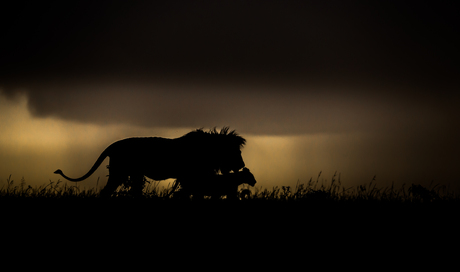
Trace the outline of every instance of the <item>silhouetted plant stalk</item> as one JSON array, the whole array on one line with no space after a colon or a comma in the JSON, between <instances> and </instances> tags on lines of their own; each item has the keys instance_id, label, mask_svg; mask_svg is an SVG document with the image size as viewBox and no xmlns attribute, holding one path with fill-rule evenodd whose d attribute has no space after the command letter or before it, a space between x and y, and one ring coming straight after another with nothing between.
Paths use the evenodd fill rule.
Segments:
<instances>
[{"instance_id":1,"label":"silhouetted plant stalk","mask_svg":"<svg viewBox=\"0 0 460 272\"><path fill-rule=\"evenodd\" d=\"M298 181L294 189L289 186L274 187L270 190L261 188L249 188L243 185L241 190L240 199L245 200L274 201L289 202L301 201L312 202L350 202L369 201L411 203L426 203L449 200L460 200L459 195L449 190L448 186L441 186L432 182L429 187L413 184L407 188L404 183L399 189L395 188L394 184L388 187L382 188L377 188L375 175L369 184L355 186L347 188L343 187L341 183L340 174L334 173L330 182L320 181L321 171L314 181L312 177L306 184ZM77 186L70 186L66 183L59 180L55 182L51 181L46 185L35 187L26 184L24 177L17 185L10 175L6 180L6 183L0 189L0 198L14 197L29 198L94 198L99 197L99 188L83 189ZM165 187L160 185L158 181L147 180L147 185L144 189L144 198L166 198L171 190L170 186ZM130 186L128 182L116 190L114 197L130 197L129 191Z\"/></svg>"},{"instance_id":2,"label":"silhouetted plant stalk","mask_svg":"<svg viewBox=\"0 0 460 272\"><path fill-rule=\"evenodd\" d=\"M81 198L94 197L98 196L98 191L95 189L89 189L81 190L76 186L68 186L66 183L62 185L63 182L59 180L56 182L50 181L48 184L36 187L29 186L25 187L26 183L23 177L19 186L15 184L13 179L11 179L11 174L6 181L6 187L5 185L0 188L0 197L13 197L36 198L63 198L76 197Z\"/></svg>"}]
</instances>

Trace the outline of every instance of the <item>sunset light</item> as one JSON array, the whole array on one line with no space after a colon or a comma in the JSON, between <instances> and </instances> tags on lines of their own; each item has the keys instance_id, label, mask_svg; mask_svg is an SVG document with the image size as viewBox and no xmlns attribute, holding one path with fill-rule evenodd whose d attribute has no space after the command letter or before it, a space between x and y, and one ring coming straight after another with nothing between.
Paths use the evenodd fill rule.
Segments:
<instances>
[{"instance_id":1,"label":"sunset light","mask_svg":"<svg viewBox=\"0 0 460 272\"><path fill-rule=\"evenodd\" d=\"M344 186L355 186L372 181L383 187L393 184L428 184L434 182L460 189L457 171L459 160L459 84L458 31L455 9L448 4L423 5L380 1L362 4L337 1L329 4L294 1L228 2L215 4L181 1L177 4L150 2L120 3L116 1L102 4L55 5L44 8L40 3L12 6L8 12L13 16L3 18L8 28L0 45L4 53L0 66L0 183L11 176L37 185L62 178L55 171L60 169L70 177L82 177L106 148L119 140L132 137L155 137L175 139L201 128L207 131L229 127L248 141L240 153L245 165L257 179L256 187L294 186L298 181L305 182L321 173L321 180L328 181L336 172ZM101 187L107 182L109 157L92 176L79 184L91 187L99 177ZM215 168L196 170L210 173L222 171L224 162L216 162ZM174 166L165 162L166 175L178 175ZM158 156L152 147L149 152L132 154L148 158ZM222 160L233 153L224 149L220 155ZM119 166L120 177L131 171Z\"/></svg>"},{"instance_id":2,"label":"sunset light","mask_svg":"<svg viewBox=\"0 0 460 272\"><path fill-rule=\"evenodd\" d=\"M460 205L460 1L243 0L79 1L8 1L1 5L0 71L0 227L5 271L45 267L66 271L87 265L87 269L159 268L158 264L174 263L169 269L262 270L276 270L345 270L348 263L384 270L388 267L415 270L448 270L458 266L456 250ZM317 255L327 256L328 261L318 261Z\"/></svg>"}]
</instances>

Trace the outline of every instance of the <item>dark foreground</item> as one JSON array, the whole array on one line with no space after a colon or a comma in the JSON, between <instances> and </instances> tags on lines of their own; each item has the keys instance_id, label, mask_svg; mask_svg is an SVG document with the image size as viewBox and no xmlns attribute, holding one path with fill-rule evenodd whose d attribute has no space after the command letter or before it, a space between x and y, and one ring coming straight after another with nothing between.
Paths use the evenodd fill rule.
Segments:
<instances>
[{"instance_id":1,"label":"dark foreground","mask_svg":"<svg viewBox=\"0 0 460 272\"><path fill-rule=\"evenodd\" d=\"M109 220L119 220L119 223L140 222L147 224L166 225L170 223L178 226L175 221L195 225L219 222L225 225L257 223L265 224L265 228L275 225L312 226L330 222L339 226L346 226L344 222L369 224L370 222L379 223L375 227L380 227L385 224L399 224L412 221L420 223L420 228L429 223L450 224L450 220L457 220L460 206L460 196L450 192L441 187L427 188L415 184L407 188L388 188L378 189L371 184L346 190L333 182L328 186L318 186L311 182L307 184L299 184L293 189L289 187L276 187L271 190L252 188L251 193L239 195L238 200L216 199L175 198L174 194L170 195L168 189L154 187L146 187L143 198L134 198L129 195L129 188L121 188L110 198L101 198L97 189L86 190L63 185L60 181L36 188L23 184L16 185L12 180L7 180L7 185L0 189L0 203L3 216L15 217L20 220L34 220L45 223L65 219L83 222L93 222ZM248 192L250 188L243 188Z\"/></svg>"},{"instance_id":2,"label":"dark foreground","mask_svg":"<svg viewBox=\"0 0 460 272\"><path fill-rule=\"evenodd\" d=\"M94 196L35 197L3 195L0 199L2 212L0 230L6 239L1 246L29 261L35 255L40 259L33 266L44 263L46 267L57 262L59 268L80 265L83 269L93 265L106 269L144 269L148 266L166 265L180 270L201 267L240 269L258 269L297 270L300 263L305 267L339 268L361 266L369 268L393 268L407 265L413 268L424 268L432 260L437 266L450 265L452 250L458 243L460 202L456 198L425 201L419 200L359 199L337 199L329 197L277 198L257 197L235 201L205 199L201 200L180 200L151 197L136 199L125 196L104 199Z\"/></svg>"},{"instance_id":3,"label":"dark foreground","mask_svg":"<svg viewBox=\"0 0 460 272\"><path fill-rule=\"evenodd\" d=\"M253 233L257 227L259 233L268 230L277 232L286 231L291 233L305 229L316 229L320 232L328 228L337 232L350 228L371 229L378 231L388 231L397 229L401 232L434 228L449 228L460 225L458 221L460 213L460 200L456 198L424 200L420 198L396 199L350 198L338 199L325 195L320 197L312 195L300 198L290 197L281 198L257 197L236 200L218 199L181 199L154 197L146 197L139 199L123 196L114 197L107 199L96 196L88 196L34 197L5 195L0 197L2 217L9 222L29 222L24 225L28 228L32 226L49 225L55 228L74 230L91 229L95 232L101 231L101 226L109 224L111 229L124 228L128 225L137 225L144 231L161 228L176 228L182 232L195 227L203 229L217 230L223 228L232 228L239 232Z\"/></svg>"},{"instance_id":4,"label":"dark foreground","mask_svg":"<svg viewBox=\"0 0 460 272\"><path fill-rule=\"evenodd\" d=\"M128 262L130 270L147 265L167 264L179 269L190 269L195 266L206 267L218 264L220 268L275 269L291 270L289 265L319 265L324 268L337 265L343 268L347 263L364 265L368 268L381 267L386 264L390 267L401 266L403 261L408 261L411 269L433 260L442 265L447 265L451 259L452 249L459 243L459 219L460 197L431 189L416 187L410 190L388 188L379 190L361 186L352 191L345 191L333 186L325 187L298 186L294 189L283 187L270 190L253 190L252 196L234 201L223 199L183 199L165 198L166 193L157 189L147 190L144 197L140 199L132 198L122 190L114 197L107 199L100 198L95 190L83 190L52 184L45 187L35 188L16 186L4 187L0 192L1 221L0 230L4 239L3 247L23 255L26 259L38 253L48 266L51 258L65 261L65 268L79 260L99 261L107 269L119 268L118 262Z\"/></svg>"}]
</instances>

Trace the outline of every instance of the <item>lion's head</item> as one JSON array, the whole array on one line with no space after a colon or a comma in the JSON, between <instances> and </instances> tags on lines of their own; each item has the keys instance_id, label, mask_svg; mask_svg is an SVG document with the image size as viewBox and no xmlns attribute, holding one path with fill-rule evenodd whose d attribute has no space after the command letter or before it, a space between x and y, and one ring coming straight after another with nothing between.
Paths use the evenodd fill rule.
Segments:
<instances>
[{"instance_id":1,"label":"lion's head","mask_svg":"<svg viewBox=\"0 0 460 272\"><path fill-rule=\"evenodd\" d=\"M184 136L193 137L198 140L198 141L201 146L201 154L196 156L199 157L204 164L208 164L204 166L211 168L216 172L221 172L222 174L226 174L232 171L237 172L245 166L241 153L241 148L243 148L246 142L244 138L237 134L234 130L230 131L228 127L224 127L219 131L215 128L205 132L203 129L198 129L189 133ZM207 156L204 160L203 156Z\"/></svg>"}]
</instances>

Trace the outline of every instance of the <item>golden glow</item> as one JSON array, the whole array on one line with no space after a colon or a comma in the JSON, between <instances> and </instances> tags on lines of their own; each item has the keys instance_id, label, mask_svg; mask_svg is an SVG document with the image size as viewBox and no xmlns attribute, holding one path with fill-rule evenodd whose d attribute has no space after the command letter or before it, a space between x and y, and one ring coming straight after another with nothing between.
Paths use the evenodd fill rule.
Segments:
<instances>
[{"instance_id":1,"label":"golden glow","mask_svg":"<svg viewBox=\"0 0 460 272\"><path fill-rule=\"evenodd\" d=\"M389 185L393 181L407 182L408 175L420 177L421 182L426 175L420 167L417 161L413 162L416 157L402 156L400 151L404 146L394 144L386 138L359 133L333 134L313 134L293 136L265 136L245 134L232 126L248 140L242 154L246 165L255 176L257 182L256 187L271 188L275 186L295 186L297 182L307 183L312 177L314 181L321 170L320 181L329 182L335 171L341 174L342 184L346 187L367 183L376 175L378 181ZM25 96L10 100L0 95L0 188L10 174L17 181L24 177L27 184L40 185L53 181L57 181L60 177L52 173L58 168L71 177L80 177L89 170L103 150L114 141L129 137L145 137L154 136L170 138L180 137L194 128L169 129L145 128L120 124L116 125L100 125L80 123L52 118L38 118L30 115L27 108L27 99ZM85 187L104 186L107 179L107 160L92 176L78 185ZM167 186L169 182L162 182L160 186ZM417 169L411 172L407 169Z\"/></svg>"},{"instance_id":2,"label":"golden glow","mask_svg":"<svg viewBox=\"0 0 460 272\"><path fill-rule=\"evenodd\" d=\"M331 139L340 137L321 134L315 135L289 136L248 136L248 145L244 151L244 159L248 168L250 168L259 182L256 186L261 186L270 188L274 186L294 186L299 181L305 184L311 177L316 177L319 172L323 171L322 177L330 180L335 171L334 169L340 165L335 165L330 162L331 155L326 151L330 149L329 143Z\"/></svg>"},{"instance_id":3,"label":"golden glow","mask_svg":"<svg viewBox=\"0 0 460 272\"><path fill-rule=\"evenodd\" d=\"M3 124L4 130L0 138L0 143L10 147L15 146L19 152L22 149L37 148L42 149L42 151L64 147L64 146L70 142L68 136L73 135L72 131L67 130L64 122L49 118L45 119L32 119L29 112L27 110L27 100L25 96L21 96L18 100L16 105L8 102L1 98L0 104L2 109L1 111L0 122Z\"/></svg>"},{"instance_id":4,"label":"golden glow","mask_svg":"<svg viewBox=\"0 0 460 272\"><path fill-rule=\"evenodd\" d=\"M0 155L0 174L0 182L5 180L11 174L17 181L23 176L28 184L42 184L51 180L56 181L59 177L52 173L59 168L72 177L79 177L87 172L100 154L110 143L123 138L137 136L157 136L171 138L179 137L193 128L175 129L151 129L122 125L102 126L78 123L50 118L37 118L30 115L27 108L27 100L25 96L12 101L0 96L0 121L2 128L0 135L0 147L2 151ZM343 135L319 135L285 136L266 136L244 135L248 139L248 144L243 150L243 157L247 166L255 176L257 181L256 187L270 188L274 186L295 186L298 180L305 183L312 177L316 177L319 172L323 171L322 178L329 180L335 170L342 171L352 170L346 160L338 161L337 156L344 156L343 147L332 144L337 142L347 144L343 139ZM95 186L99 177L99 187L106 183L107 168L101 166L90 178L80 184L86 187ZM165 182L159 186L168 186ZM370 176L376 173L369 173Z\"/></svg>"},{"instance_id":5,"label":"golden glow","mask_svg":"<svg viewBox=\"0 0 460 272\"><path fill-rule=\"evenodd\" d=\"M88 171L99 155L111 142L127 137L160 135L166 137L175 137L186 133L190 129L173 129L169 130L149 129L124 125L116 125L102 126L78 123L51 118L34 118L27 109L27 97L23 96L10 100L0 95L0 122L1 126L0 137L0 177L0 187L11 173L13 180L20 180L23 176L28 184L39 185L46 183L50 180L55 181L60 178L52 173L60 167L67 175L77 177L83 175ZM107 169L101 166L91 178L82 183L87 187L94 186L99 177L101 187L106 181Z\"/></svg>"}]
</instances>

